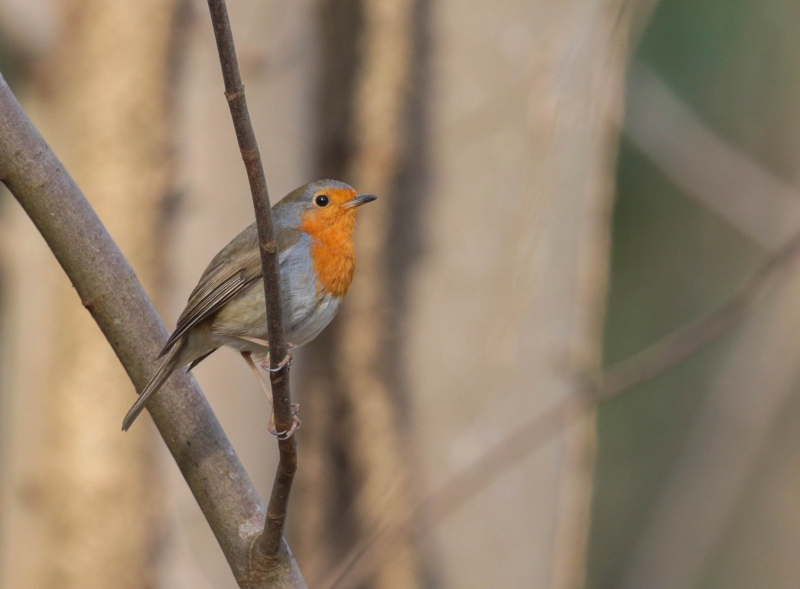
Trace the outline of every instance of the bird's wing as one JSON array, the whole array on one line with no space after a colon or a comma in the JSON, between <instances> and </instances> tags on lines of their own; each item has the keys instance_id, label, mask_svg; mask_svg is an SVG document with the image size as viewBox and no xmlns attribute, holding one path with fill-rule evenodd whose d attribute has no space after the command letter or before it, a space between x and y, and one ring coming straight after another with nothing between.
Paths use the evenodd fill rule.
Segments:
<instances>
[{"instance_id":1,"label":"bird's wing","mask_svg":"<svg viewBox=\"0 0 800 589\"><path fill-rule=\"evenodd\" d=\"M178 320L176 328L165 345L160 355L164 355L171 347L193 327L217 311L229 301L262 276L261 260L255 223L243 231L218 253L206 269L190 296L186 306ZM292 247L296 245L300 238L300 231L293 228L279 228L278 235L279 263L282 265Z\"/></svg>"}]
</instances>

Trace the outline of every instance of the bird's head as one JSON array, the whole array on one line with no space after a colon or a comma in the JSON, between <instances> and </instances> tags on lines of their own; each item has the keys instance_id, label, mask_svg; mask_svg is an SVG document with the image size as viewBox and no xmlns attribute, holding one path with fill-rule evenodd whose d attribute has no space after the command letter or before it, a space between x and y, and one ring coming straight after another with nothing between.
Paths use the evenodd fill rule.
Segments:
<instances>
[{"instance_id":1,"label":"bird's head","mask_svg":"<svg viewBox=\"0 0 800 589\"><path fill-rule=\"evenodd\" d=\"M304 185L290 193L276 205L274 211L280 222L285 226L295 227L316 237L321 232L337 231L352 236L357 211L360 206L376 199L376 196L369 194L359 194L348 184L335 180L318 180Z\"/></svg>"},{"instance_id":2,"label":"bird's head","mask_svg":"<svg viewBox=\"0 0 800 589\"><path fill-rule=\"evenodd\" d=\"M283 227L297 229L309 235L314 240L309 251L318 282L318 289L337 297L343 297L349 288L355 268L355 253L353 238L357 211L360 206L376 199L374 195L357 193L350 185L334 180L319 180L302 186L288 195L272 209L277 223Z\"/></svg>"}]
</instances>

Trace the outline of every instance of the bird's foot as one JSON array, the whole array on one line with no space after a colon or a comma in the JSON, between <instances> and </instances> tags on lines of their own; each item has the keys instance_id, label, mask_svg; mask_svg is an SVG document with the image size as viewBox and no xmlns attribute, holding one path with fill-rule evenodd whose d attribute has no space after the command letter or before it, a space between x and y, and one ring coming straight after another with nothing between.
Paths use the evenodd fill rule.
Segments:
<instances>
[{"instance_id":1,"label":"bird's foot","mask_svg":"<svg viewBox=\"0 0 800 589\"><path fill-rule=\"evenodd\" d=\"M291 426L287 431L278 432L274 420L274 413L268 425L268 431L282 441L287 440L301 427L302 423L296 414L299 409L299 404L294 403L291 405L292 409L292 415L293 421Z\"/></svg>"},{"instance_id":2,"label":"bird's foot","mask_svg":"<svg viewBox=\"0 0 800 589\"><path fill-rule=\"evenodd\" d=\"M291 352L296 346L293 346L290 344L289 350L284 358L277 366L273 368L269 366L268 358L262 362L261 367L266 371L270 373L274 373L280 371L282 368L293 365L293 356Z\"/></svg>"}]
</instances>

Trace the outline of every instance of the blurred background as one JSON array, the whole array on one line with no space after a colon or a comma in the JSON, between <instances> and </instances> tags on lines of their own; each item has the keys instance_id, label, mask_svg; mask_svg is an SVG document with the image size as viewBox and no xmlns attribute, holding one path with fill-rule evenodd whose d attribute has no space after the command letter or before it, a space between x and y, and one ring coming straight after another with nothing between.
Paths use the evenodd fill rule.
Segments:
<instances>
[{"instance_id":1,"label":"blurred background","mask_svg":"<svg viewBox=\"0 0 800 589\"><path fill-rule=\"evenodd\" d=\"M646 589L796 588L800 573L800 407L800 262L791 247L800 231L800 36L800 2L787 0L229 0L242 74L273 201L312 178L335 177L382 197L359 214L358 271L346 304L330 328L298 354L291 380L304 428L297 434L300 465L290 506L288 540L310 587L328 587L331 570L381 530L395 531L390 549L361 560L361 576L336 586L372 589L459 588ZM0 195L0 588L232 588L236 585L219 547L147 415L123 436L119 423L134 398L133 388L35 229L8 193ZM206 3L195 0L0 0L0 70L133 265L170 329L208 260L252 219L252 206L225 99ZM221 349L194 371L260 494L268 498L277 460L276 444L266 429L270 407L237 354ZM597 410L581 405L602 372L646 350L646 363ZM662 339L691 321L696 327L679 348ZM724 331L712 320L734 300ZM415 508L434 497L436 511Z\"/></svg>"}]
</instances>

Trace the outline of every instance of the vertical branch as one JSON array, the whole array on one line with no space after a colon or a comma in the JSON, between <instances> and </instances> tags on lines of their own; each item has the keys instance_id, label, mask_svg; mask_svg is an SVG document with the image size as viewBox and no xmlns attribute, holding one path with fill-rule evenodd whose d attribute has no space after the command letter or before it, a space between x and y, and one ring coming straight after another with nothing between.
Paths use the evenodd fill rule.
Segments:
<instances>
[{"instance_id":1,"label":"vertical branch","mask_svg":"<svg viewBox=\"0 0 800 589\"><path fill-rule=\"evenodd\" d=\"M274 370L287 355L282 319L283 315L280 294L280 278L277 245L272 219L266 180L255 135L250 118L240 74L225 0L208 0L224 81L226 98L228 102L238 142L249 180L258 232L268 320L268 334L270 345L270 363ZM282 546L282 540L289 494L297 465L296 442L293 436L286 440L279 440L280 460L269 504L261 548L263 555L269 557L277 555ZM275 421L278 430L287 431L291 427L292 421L288 375L289 367L285 366L280 370L270 374L273 394Z\"/></svg>"},{"instance_id":2,"label":"vertical branch","mask_svg":"<svg viewBox=\"0 0 800 589\"><path fill-rule=\"evenodd\" d=\"M583 325L584 333L576 333L572 361L578 366L593 368L600 367L602 353L601 346L609 272L611 231L611 208L614 197L614 178L618 147L619 126L614 123L622 119L623 102L620 98L620 88L624 85L626 61L629 48L643 30L658 0L625 0L598 4L597 23L603 23L599 10L615 11L618 17L609 21L610 25L599 31L597 54L607 63L602 80L594 89L599 106L612 124L596 130L592 138L600 166L594 173L595 190L591 202L587 201L583 224L586 244L577 268L579 281L574 312L577 325ZM597 409L583 406L580 400L565 410L563 460L561 486L555 535L552 589L584 589L586 575L597 442ZM573 394L582 395L580 389Z\"/></svg>"}]
</instances>

